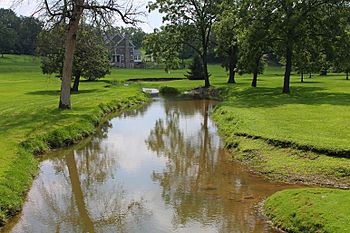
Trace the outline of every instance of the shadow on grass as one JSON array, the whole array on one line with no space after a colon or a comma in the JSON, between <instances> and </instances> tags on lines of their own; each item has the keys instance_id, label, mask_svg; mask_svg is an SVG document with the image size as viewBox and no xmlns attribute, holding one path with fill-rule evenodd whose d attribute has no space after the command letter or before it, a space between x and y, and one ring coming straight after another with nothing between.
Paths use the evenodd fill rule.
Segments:
<instances>
[{"instance_id":1,"label":"shadow on grass","mask_svg":"<svg viewBox=\"0 0 350 233\"><path fill-rule=\"evenodd\" d=\"M38 91L28 92L25 94L30 95L43 95L54 96L58 96L60 95L60 91L58 90L47 90L45 91ZM81 90L78 92L76 92L72 91L71 94L74 95L83 94L94 93L101 92L105 92L105 90L99 89L91 89L89 90Z\"/></svg>"},{"instance_id":2,"label":"shadow on grass","mask_svg":"<svg viewBox=\"0 0 350 233\"><path fill-rule=\"evenodd\" d=\"M309 80L311 81L307 80L303 81L305 82L297 81L293 81L290 83L295 84L319 84L322 82L315 81Z\"/></svg>"},{"instance_id":3,"label":"shadow on grass","mask_svg":"<svg viewBox=\"0 0 350 233\"><path fill-rule=\"evenodd\" d=\"M19 128L22 130L30 130L28 133L29 135L35 131L40 129L45 126L50 126L50 123L55 124L58 122L65 122L65 120L74 118L78 116L81 120L89 117L89 112L87 111L88 107L75 107L74 110L66 111L68 110L61 110L57 108L51 110L45 109L46 110L41 109L37 109L36 111L27 114L23 114L19 117L6 117L0 120L0 131L5 133L14 129ZM86 114L82 114L76 115L77 112L86 112ZM35 124L35 127L32 126ZM36 123L40 122L40 124Z\"/></svg>"},{"instance_id":4,"label":"shadow on grass","mask_svg":"<svg viewBox=\"0 0 350 233\"><path fill-rule=\"evenodd\" d=\"M318 105L326 104L333 105L346 106L350 106L350 93L344 93L326 92L324 88L316 87L293 87L290 95L281 93L281 88L262 88L264 87L256 88L248 88L244 89L225 87L221 87L223 88L219 88L224 94L229 97L234 98L233 103L235 104L229 103L226 105L244 108L265 107L273 107L291 104Z\"/></svg>"}]
</instances>

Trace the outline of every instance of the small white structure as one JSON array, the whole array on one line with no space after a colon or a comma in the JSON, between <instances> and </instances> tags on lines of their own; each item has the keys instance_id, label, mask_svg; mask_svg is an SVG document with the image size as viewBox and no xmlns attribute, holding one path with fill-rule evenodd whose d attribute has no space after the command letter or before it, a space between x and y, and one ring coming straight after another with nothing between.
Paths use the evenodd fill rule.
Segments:
<instances>
[{"instance_id":1,"label":"small white structure","mask_svg":"<svg viewBox=\"0 0 350 233\"><path fill-rule=\"evenodd\" d=\"M154 88L142 88L142 92L150 94L152 96L158 96L159 94L159 90Z\"/></svg>"}]
</instances>

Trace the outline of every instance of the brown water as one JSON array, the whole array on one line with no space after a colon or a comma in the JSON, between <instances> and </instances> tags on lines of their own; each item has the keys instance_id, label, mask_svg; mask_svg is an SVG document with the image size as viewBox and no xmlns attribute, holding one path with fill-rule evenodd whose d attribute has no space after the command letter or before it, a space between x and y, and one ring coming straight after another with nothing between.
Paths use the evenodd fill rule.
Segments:
<instances>
[{"instance_id":1,"label":"brown water","mask_svg":"<svg viewBox=\"0 0 350 233\"><path fill-rule=\"evenodd\" d=\"M256 212L255 206L264 198L279 190L292 187L280 184L267 182L260 177L248 173L240 164L230 161L223 147L215 126L208 115L216 102L196 100L171 100L157 99L145 108L127 113L111 120L92 138L72 148L57 151L46 156L40 164L40 172L33 184L22 212L4 231L9 232L146 232L154 233L163 232L274 232L269 226Z\"/></svg>"}]
</instances>

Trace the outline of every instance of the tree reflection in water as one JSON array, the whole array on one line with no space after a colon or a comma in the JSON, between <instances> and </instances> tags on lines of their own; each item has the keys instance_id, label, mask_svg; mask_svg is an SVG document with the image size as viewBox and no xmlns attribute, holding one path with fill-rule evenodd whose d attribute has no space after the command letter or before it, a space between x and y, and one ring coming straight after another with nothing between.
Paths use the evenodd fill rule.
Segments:
<instances>
[{"instance_id":1,"label":"tree reflection in water","mask_svg":"<svg viewBox=\"0 0 350 233\"><path fill-rule=\"evenodd\" d=\"M42 169L45 173L45 165L48 169L53 168L55 174L40 175L36 181L40 185L34 185L32 191L36 194L29 196L34 197L30 200L36 208L31 210L31 224L21 224L15 227L14 231L21 232L88 232L92 233L101 231L114 232L127 232L126 224L137 223L138 219L145 216L145 212L143 206L143 200L128 200L122 186L113 178L113 172L116 168L116 159L112 156L108 156L101 147L101 141L106 138L106 134L110 125L106 123L104 126L94 138L92 142L82 146L82 149L70 150L63 150L58 157L56 152L55 158L43 162ZM54 180L49 178L55 175ZM39 224L32 224L34 222Z\"/></svg>"},{"instance_id":2,"label":"tree reflection in water","mask_svg":"<svg viewBox=\"0 0 350 233\"><path fill-rule=\"evenodd\" d=\"M150 150L154 151L159 156L163 156L167 158L167 164L165 169L160 173L153 172L152 180L159 182L162 188L162 196L166 204L171 205L174 209L173 225L177 228L190 224L194 221L198 221L203 225L216 225L220 232L240 232L259 232L259 229L255 229L257 218L254 213L240 208L243 196L249 194L249 188L245 192L241 192L239 184L235 189L232 189L233 177L225 172L232 170L227 160L225 152L222 148L219 138L208 114L213 109L213 102L204 100L206 101L197 101L192 104L175 103L171 104L165 103L166 115L166 119L158 119L146 142ZM240 176L236 176L236 182L241 183ZM250 225L246 223L250 221Z\"/></svg>"}]
</instances>

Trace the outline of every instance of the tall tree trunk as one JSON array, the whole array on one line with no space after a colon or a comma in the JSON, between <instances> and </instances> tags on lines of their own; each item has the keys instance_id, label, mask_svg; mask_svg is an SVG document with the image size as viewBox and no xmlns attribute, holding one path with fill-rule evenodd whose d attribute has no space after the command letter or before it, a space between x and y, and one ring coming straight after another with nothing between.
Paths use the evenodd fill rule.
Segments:
<instances>
[{"instance_id":1,"label":"tall tree trunk","mask_svg":"<svg viewBox=\"0 0 350 233\"><path fill-rule=\"evenodd\" d=\"M256 61L254 70L253 74L253 78L251 86L253 87L257 87L258 71L259 73L260 60L261 58L259 57Z\"/></svg>"},{"instance_id":2,"label":"tall tree trunk","mask_svg":"<svg viewBox=\"0 0 350 233\"><path fill-rule=\"evenodd\" d=\"M205 86L206 88L210 87L209 75L208 68L207 54L208 52L208 41L210 33L210 31L208 36L207 33L205 29L203 27L201 31L202 43L202 49L203 53L201 55L203 66L204 72Z\"/></svg>"},{"instance_id":3,"label":"tall tree trunk","mask_svg":"<svg viewBox=\"0 0 350 233\"><path fill-rule=\"evenodd\" d=\"M301 83L304 83L304 71L302 69L301 74Z\"/></svg>"},{"instance_id":4,"label":"tall tree trunk","mask_svg":"<svg viewBox=\"0 0 350 233\"><path fill-rule=\"evenodd\" d=\"M60 99L59 105L59 109L71 109L70 93L71 89L72 70L73 62L74 52L76 45L76 38L80 20L83 10L82 6L85 0L75 0L74 3L75 4L72 15L69 22L68 31L66 39L65 48L65 52L63 68L62 79Z\"/></svg>"},{"instance_id":5,"label":"tall tree trunk","mask_svg":"<svg viewBox=\"0 0 350 233\"><path fill-rule=\"evenodd\" d=\"M284 79L283 93L289 94L290 92L290 78L292 67L292 45L290 44L287 45L286 54L286 63Z\"/></svg>"},{"instance_id":6,"label":"tall tree trunk","mask_svg":"<svg viewBox=\"0 0 350 233\"><path fill-rule=\"evenodd\" d=\"M80 78L80 74L77 74L75 77L73 86L71 90L75 92L78 92L79 90Z\"/></svg>"},{"instance_id":7,"label":"tall tree trunk","mask_svg":"<svg viewBox=\"0 0 350 233\"><path fill-rule=\"evenodd\" d=\"M252 82L251 86L253 87L257 87L258 72L256 71L254 71L253 76Z\"/></svg>"},{"instance_id":8,"label":"tall tree trunk","mask_svg":"<svg viewBox=\"0 0 350 233\"><path fill-rule=\"evenodd\" d=\"M209 75L208 68L207 56L207 52L205 51L202 58L203 64L204 75L205 81L205 86L206 88L210 87Z\"/></svg>"},{"instance_id":9,"label":"tall tree trunk","mask_svg":"<svg viewBox=\"0 0 350 233\"><path fill-rule=\"evenodd\" d=\"M235 69L236 68L232 65L230 65L229 70L229 78L228 82L229 84L233 84L236 83L235 78L235 72L236 74Z\"/></svg>"},{"instance_id":10,"label":"tall tree trunk","mask_svg":"<svg viewBox=\"0 0 350 233\"><path fill-rule=\"evenodd\" d=\"M346 75L346 80L349 80L349 72L347 70Z\"/></svg>"}]
</instances>

